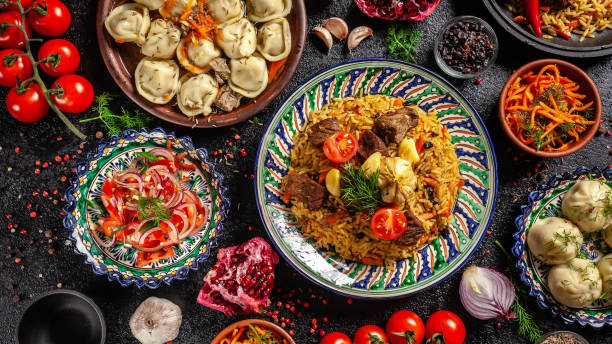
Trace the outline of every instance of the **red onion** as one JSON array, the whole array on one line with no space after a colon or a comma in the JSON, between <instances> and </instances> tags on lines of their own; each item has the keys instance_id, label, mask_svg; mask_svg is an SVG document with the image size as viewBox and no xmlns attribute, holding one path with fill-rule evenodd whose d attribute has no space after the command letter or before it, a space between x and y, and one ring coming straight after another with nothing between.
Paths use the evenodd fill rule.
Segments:
<instances>
[{"instance_id":1,"label":"red onion","mask_svg":"<svg viewBox=\"0 0 612 344\"><path fill-rule=\"evenodd\" d=\"M143 245L145 241L146 238L154 232L158 231L161 229L158 227L153 227L153 228L146 230L140 237L138 241L139 246L140 245Z\"/></svg>"},{"instance_id":2,"label":"red onion","mask_svg":"<svg viewBox=\"0 0 612 344\"><path fill-rule=\"evenodd\" d=\"M513 285L505 275L493 269L484 267L470 266L464 271L459 288L461 301L466 310L474 317L482 320L486 320L498 318L510 319L515 317L511 310L511 308L515 300L515 290Z\"/></svg>"},{"instance_id":3,"label":"red onion","mask_svg":"<svg viewBox=\"0 0 612 344\"><path fill-rule=\"evenodd\" d=\"M191 236L196 224L197 218L197 209L195 205L191 203L186 203L177 207L176 209L182 210L188 207L192 207L193 212L193 218L189 219L189 225L190 223L189 229L185 232L180 234L178 238L182 239L186 237Z\"/></svg>"},{"instance_id":4,"label":"red onion","mask_svg":"<svg viewBox=\"0 0 612 344\"><path fill-rule=\"evenodd\" d=\"M173 210L173 215L177 215L178 216L182 219L183 223L183 227L179 230L178 234L180 239L185 238L181 235L185 234L183 233L188 234L188 230L190 226L189 220L187 215L184 211L177 209Z\"/></svg>"},{"instance_id":5,"label":"red onion","mask_svg":"<svg viewBox=\"0 0 612 344\"><path fill-rule=\"evenodd\" d=\"M159 157L170 160L170 161L174 161L175 158L172 152L165 148L162 148L158 147L149 151L149 153L158 157Z\"/></svg>"},{"instance_id":6,"label":"red onion","mask_svg":"<svg viewBox=\"0 0 612 344\"><path fill-rule=\"evenodd\" d=\"M178 232L176 227L172 222L167 220L163 220L162 222L166 224L169 227L170 231L170 241L175 242L178 240Z\"/></svg>"},{"instance_id":7,"label":"red onion","mask_svg":"<svg viewBox=\"0 0 612 344\"><path fill-rule=\"evenodd\" d=\"M115 182L116 185L124 188L133 189L138 189L138 191L142 193L144 184L144 180L143 180L142 176L137 173L131 172L126 173L122 174L118 177L116 177ZM137 181L135 182L127 182L125 181L130 178L134 179Z\"/></svg>"}]
</instances>

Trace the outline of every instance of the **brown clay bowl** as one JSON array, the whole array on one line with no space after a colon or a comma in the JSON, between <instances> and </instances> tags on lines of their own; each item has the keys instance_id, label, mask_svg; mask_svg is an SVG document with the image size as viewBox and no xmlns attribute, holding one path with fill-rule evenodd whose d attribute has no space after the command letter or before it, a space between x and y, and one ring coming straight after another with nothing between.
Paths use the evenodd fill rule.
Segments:
<instances>
[{"instance_id":1,"label":"brown clay bowl","mask_svg":"<svg viewBox=\"0 0 612 344\"><path fill-rule=\"evenodd\" d=\"M162 105L151 103L137 93L133 80L133 74L142 56L139 51L139 46L133 43L116 44L104 27L104 20L113 8L117 0L100 0L98 4L96 24L98 43L103 59L109 72L117 84L128 97L146 111L163 120L183 126L205 128L228 126L245 121L260 112L284 90L295 73L303 52L307 31L307 18L304 0L293 0L291 13L287 17L291 27L292 41L291 52L281 72L269 84L266 90L256 98L242 103L240 107L230 113L222 113L196 117L197 123L181 113L173 101L167 104Z\"/></svg>"},{"instance_id":2,"label":"brown clay bowl","mask_svg":"<svg viewBox=\"0 0 612 344\"><path fill-rule=\"evenodd\" d=\"M295 342L289 334L280 327L271 322L259 319L247 319L240 321L236 322L230 325L223 330L212 340L211 344L219 344L223 338L229 335L235 329L252 325L256 325L265 327L279 334L282 338L286 340L288 344L295 344Z\"/></svg>"},{"instance_id":3,"label":"brown clay bowl","mask_svg":"<svg viewBox=\"0 0 612 344\"><path fill-rule=\"evenodd\" d=\"M503 129L513 143L523 150L533 155L544 157L560 157L572 154L585 146L594 136L598 128L601 119L602 107L600 96L597 87L588 75L580 68L568 62L557 59L541 59L526 64L515 71L507 81L500 95L498 111L499 118ZM583 102L588 102L593 101L594 113L594 121L597 123L590 126L587 131L582 134L579 141L572 144L568 149L557 152L550 152L538 151L532 147L523 143L515 136L506 122L505 117L505 100L510 87L519 76L530 71L538 72L546 64L556 64L562 76L568 77L575 82L580 85L579 93L587 95Z\"/></svg>"}]
</instances>

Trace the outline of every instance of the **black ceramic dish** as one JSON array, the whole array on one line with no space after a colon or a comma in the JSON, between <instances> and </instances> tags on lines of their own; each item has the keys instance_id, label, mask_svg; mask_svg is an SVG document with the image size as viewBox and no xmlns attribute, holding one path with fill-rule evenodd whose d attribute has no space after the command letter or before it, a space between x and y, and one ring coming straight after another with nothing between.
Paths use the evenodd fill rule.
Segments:
<instances>
[{"instance_id":1,"label":"black ceramic dish","mask_svg":"<svg viewBox=\"0 0 612 344\"><path fill-rule=\"evenodd\" d=\"M572 39L568 40L560 37L556 37L552 39L545 39L537 36L525 25L513 22L512 19L514 16L504 5L507 0L482 0L487 9L501 26L510 34L524 43L537 49L550 53L562 56L583 58L604 56L612 54L612 30L607 30L595 33L595 38L586 38L580 43L578 35L573 35Z\"/></svg>"},{"instance_id":2,"label":"black ceramic dish","mask_svg":"<svg viewBox=\"0 0 612 344\"><path fill-rule=\"evenodd\" d=\"M78 292L72 290L58 289L44 294L35 300L25 311L20 319L16 333L16 344L104 344L106 337L106 326L102 313L96 304L88 297Z\"/></svg>"}]
</instances>

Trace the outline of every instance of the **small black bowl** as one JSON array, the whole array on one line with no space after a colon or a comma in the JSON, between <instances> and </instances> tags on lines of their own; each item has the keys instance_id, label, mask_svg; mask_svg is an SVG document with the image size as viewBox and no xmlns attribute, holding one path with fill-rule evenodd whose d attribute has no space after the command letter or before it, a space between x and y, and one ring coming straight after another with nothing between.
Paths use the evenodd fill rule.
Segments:
<instances>
[{"instance_id":1,"label":"small black bowl","mask_svg":"<svg viewBox=\"0 0 612 344\"><path fill-rule=\"evenodd\" d=\"M106 327L104 318L98 306L88 297L76 291L63 289L57 289L44 294L35 300L25 311L20 319L16 333L16 344L104 344L106 337Z\"/></svg>"}]
</instances>

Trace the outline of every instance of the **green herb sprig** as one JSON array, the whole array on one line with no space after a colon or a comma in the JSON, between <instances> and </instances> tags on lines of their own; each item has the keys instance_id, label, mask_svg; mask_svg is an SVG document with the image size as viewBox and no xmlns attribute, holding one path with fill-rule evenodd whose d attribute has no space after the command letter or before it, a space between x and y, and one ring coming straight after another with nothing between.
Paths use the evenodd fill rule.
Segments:
<instances>
[{"instance_id":1,"label":"green herb sprig","mask_svg":"<svg viewBox=\"0 0 612 344\"><path fill-rule=\"evenodd\" d=\"M131 112L121 106L121 114L115 114L110 108L111 101L115 99L118 95L105 92L100 95L95 97L93 108L98 114L97 116L81 120L80 123L100 120L106 129L108 135L119 135L126 129L134 129L138 130L142 128L147 128L154 124L156 120L151 116L139 110L135 110Z\"/></svg>"},{"instance_id":2,"label":"green herb sprig","mask_svg":"<svg viewBox=\"0 0 612 344\"><path fill-rule=\"evenodd\" d=\"M359 212L367 212L371 215L382 204L381 191L378 182L380 171L378 170L367 177L363 170L354 167L348 163L343 166L342 180L344 184L342 196L341 197L345 205L350 209Z\"/></svg>"},{"instance_id":3,"label":"green herb sprig","mask_svg":"<svg viewBox=\"0 0 612 344\"><path fill-rule=\"evenodd\" d=\"M276 344L280 342L278 340L271 331L267 331L261 335L258 332L255 327L251 324L249 324L249 330L247 333L247 338L253 341L257 340L257 343L262 344Z\"/></svg>"},{"instance_id":4,"label":"green herb sprig","mask_svg":"<svg viewBox=\"0 0 612 344\"><path fill-rule=\"evenodd\" d=\"M421 30L417 28L410 28L404 24L393 23L388 28L385 39L389 52L392 57L399 58L405 60L409 60L415 63L417 62L414 56L416 52L422 36Z\"/></svg>"},{"instance_id":5,"label":"green herb sprig","mask_svg":"<svg viewBox=\"0 0 612 344\"><path fill-rule=\"evenodd\" d=\"M170 210L165 207L162 200L158 198L140 198L138 201L138 217L140 221L151 220L152 226L158 226L162 221L167 220L171 218L171 214Z\"/></svg>"}]
</instances>

